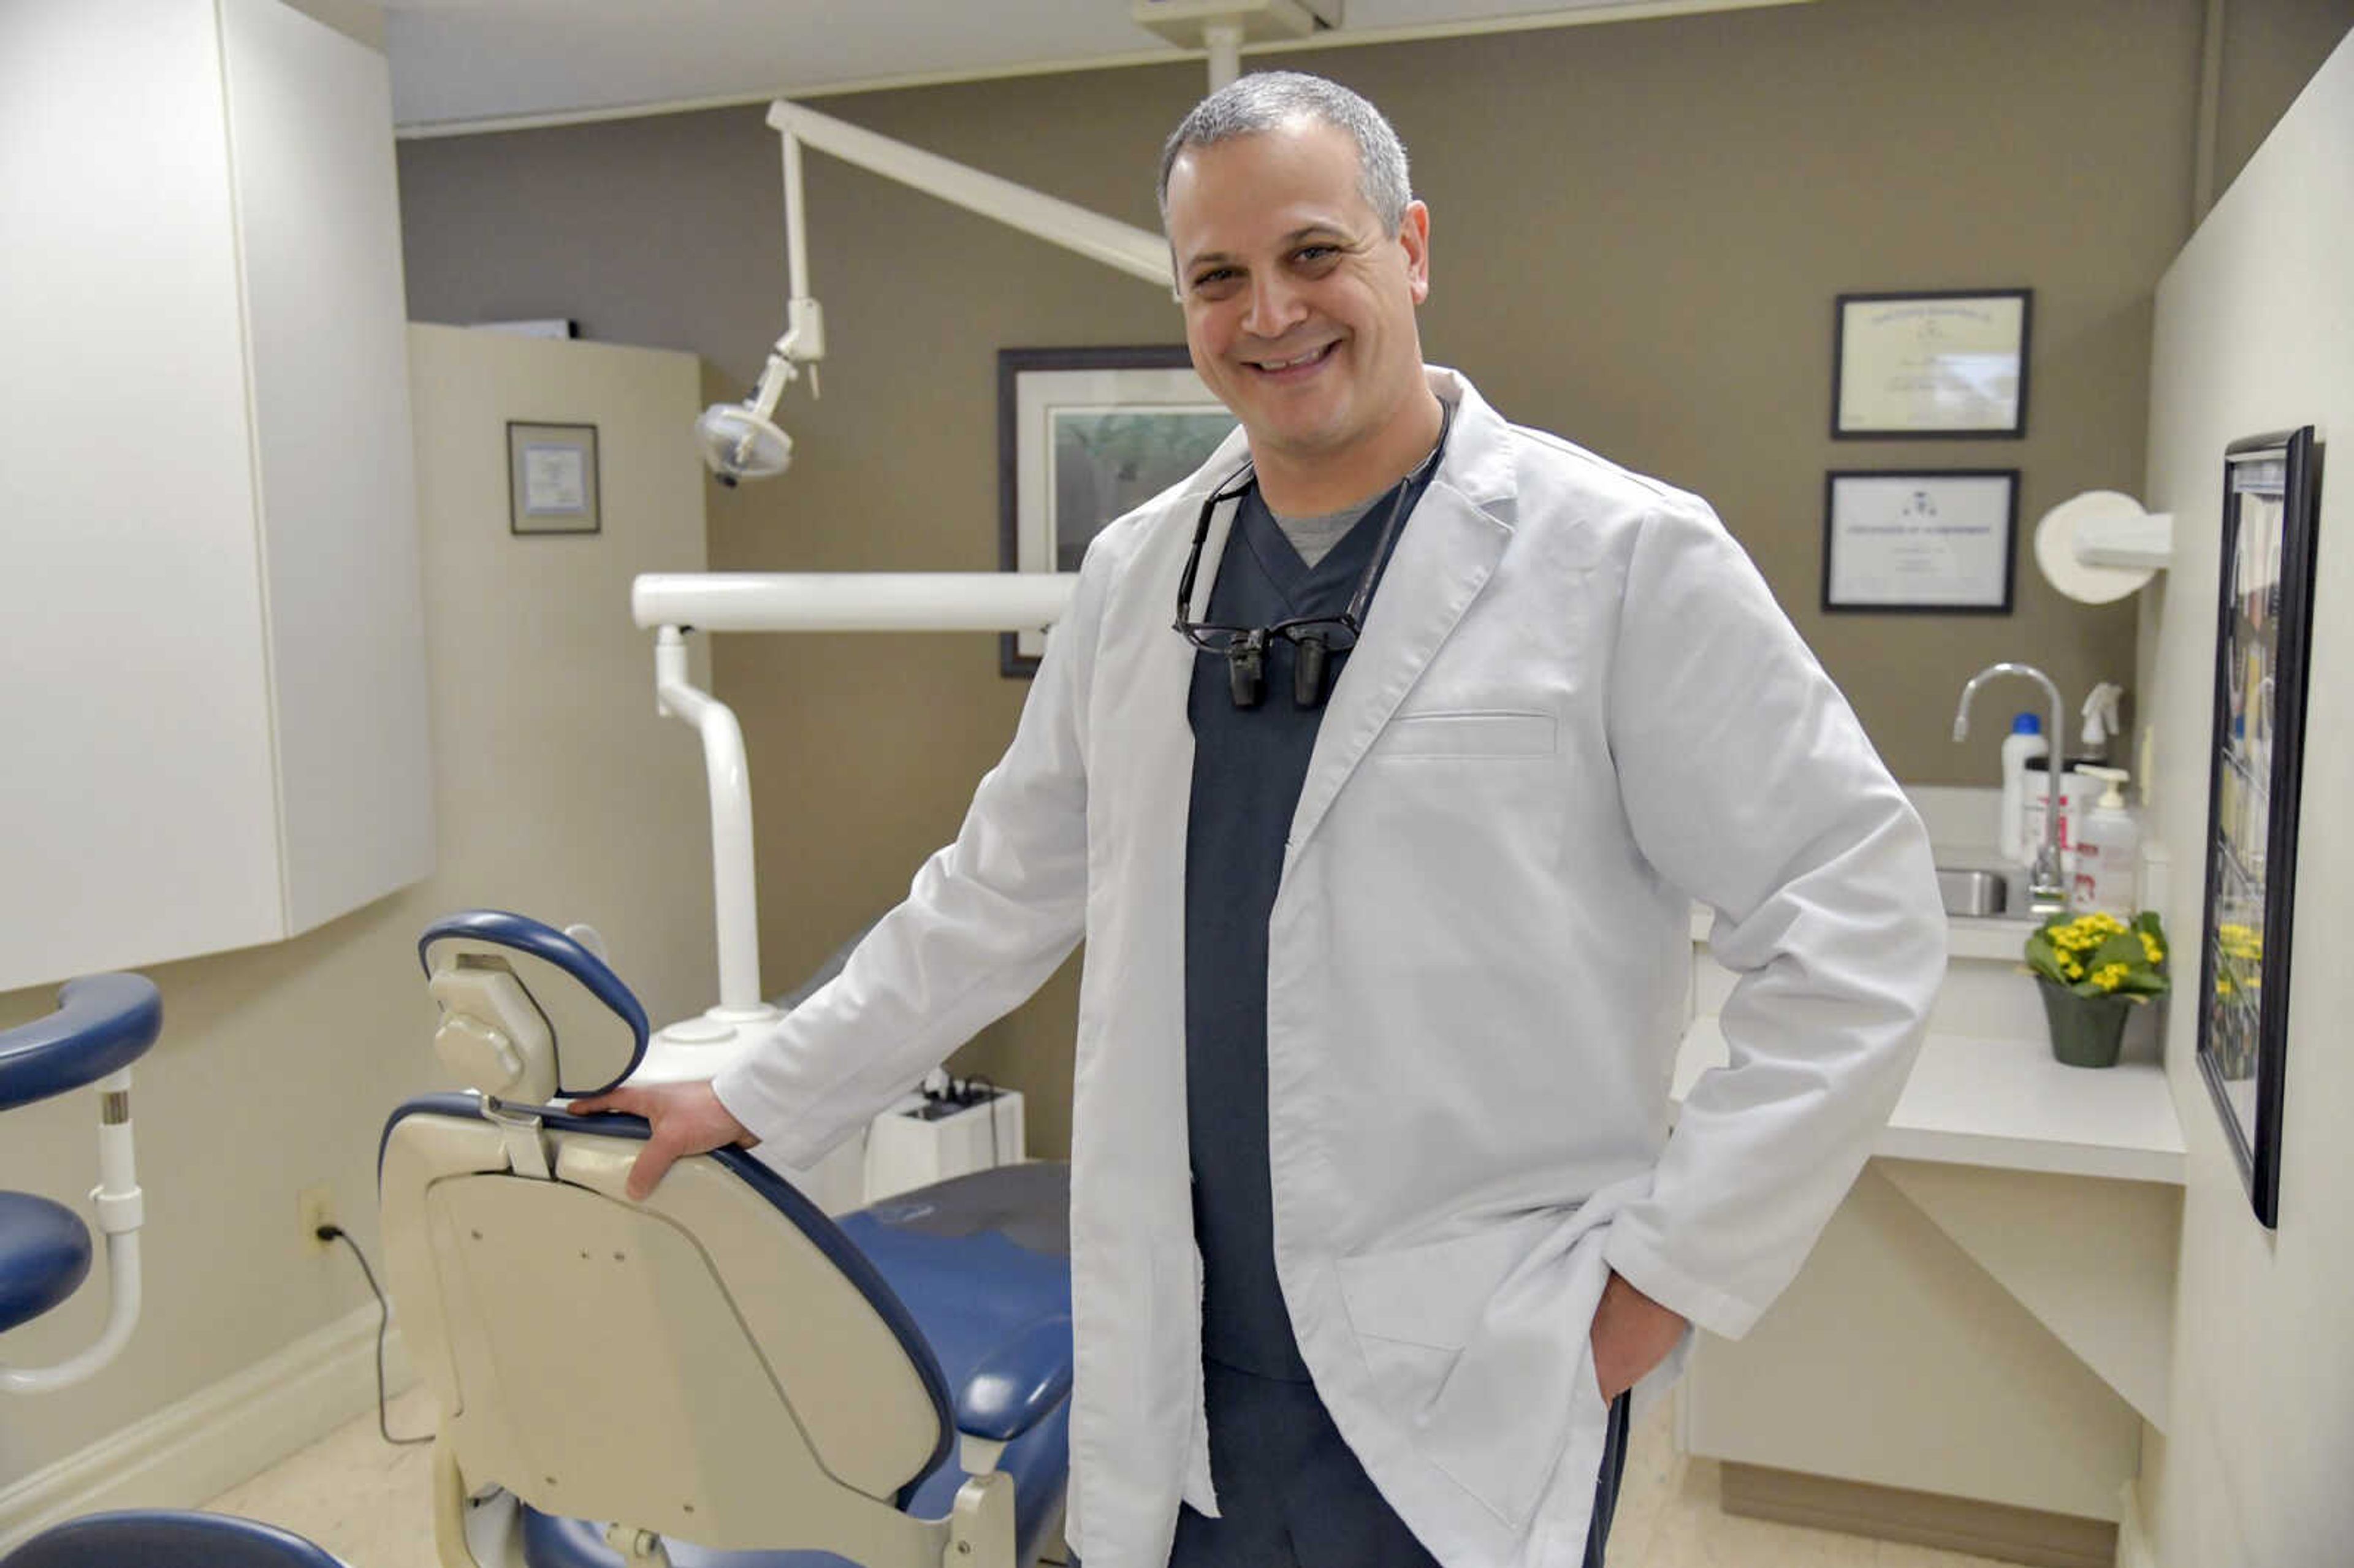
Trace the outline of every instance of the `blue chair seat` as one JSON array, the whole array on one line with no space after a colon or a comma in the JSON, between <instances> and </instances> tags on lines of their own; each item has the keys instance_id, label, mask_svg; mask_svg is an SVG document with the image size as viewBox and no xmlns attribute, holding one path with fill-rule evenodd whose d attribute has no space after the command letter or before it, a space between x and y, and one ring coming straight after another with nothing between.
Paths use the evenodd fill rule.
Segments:
<instances>
[{"instance_id":1,"label":"blue chair seat","mask_svg":"<svg viewBox=\"0 0 2354 1568\"><path fill-rule=\"evenodd\" d=\"M0 1192L0 1331L5 1331L43 1314L69 1298L88 1277L92 1258L91 1240L85 1224L70 1210L50 1200L22 1192Z\"/></svg>"},{"instance_id":2,"label":"blue chair seat","mask_svg":"<svg viewBox=\"0 0 2354 1568\"><path fill-rule=\"evenodd\" d=\"M1068 1465L1068 1396L1072 1362L1068 1255L1068 1167L1034 1163L999 1168L909 1192L839 1218L839 1226L877 1269L916 1321L944 1372L961 1432L1007 1443L993 1467L1012 1477L1015 1488L1017 1562L1034 1562L1064 1494ZM602 1543L602 1524L546 1515L525 1509L524 1554L530 1568L614 1568L620 1560ZM723 1552L669 1543L675 1568L855 1568L833 1553L811 1551ZM910 1495L907 1511L926 1519L944 1516L967 1476L953 1450Z\"/></svg>"},{"instance_id":3,"label":"blue chair seat","mask_svg":"<svg viewBox=\"0 0 2354 1568\"><path fill-rule=\"evenodd\" d=\"M344 1568L341 1560L302 1538L276 1527L232 1516L165 1510L131 1510L80 1517L42 1531L0 1561L0 1568Z\"/></svg>"}]
</instances>

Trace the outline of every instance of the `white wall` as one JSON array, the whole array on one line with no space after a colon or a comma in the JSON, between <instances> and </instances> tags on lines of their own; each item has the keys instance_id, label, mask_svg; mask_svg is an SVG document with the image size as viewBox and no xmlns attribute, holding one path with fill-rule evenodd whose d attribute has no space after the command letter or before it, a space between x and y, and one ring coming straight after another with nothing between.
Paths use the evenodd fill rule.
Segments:
<instances>
[{"instance_id":1,"label":"white wall","mask_svg":"<svg viewBox=\"0 0 2354 1568\"><path fill-rule=\"evenodd\" d=\"M376 1255L373 1163L383 1118L404 1097L437 1085L429 1050L433 1016L416 962L415 936L431 916L477 904L597 924L656 1019L700 1011L715 991L706 798L694 732L653 714L651 639L630 622L627 588L634 573L705 567L704 481L690 427L702 400L693 355L416 326L409 338L430 682L439 868L432 879L286 943L154 968L165 1006L164 1039L136 1070L141 1175L148 1192L146 1315L125 1357L80 1390L0 1403L0 1537L6 1533L10 1485L343 1318L368 1298L347 1253L313 1254L297 1234L296 1192L330 1182L345 1224ZM597 536L514 538L508 528L505 420L594 422L600 435L603 532ZM0 1183L80 1206L95 1175L93 1097L85 1092L9 1114L0 1133ZM40 1365L86 1344L104 1313L96 1282L52 1317L0 1338L0 1361ZM48 989L0 994L0 1027L46 1013L54 1003ZM120 1499L192 1503L242 1478L218 1475L196 1495Z\"/></svg>"},{"instance_id":2,"label":"white wall","mask_svg":"<svg viewBox=\"0 0 2354 1568\"><path fill-rule=\"evenodd\" d=\"M2177 514L2176 561L2143 608L2141 682L2158 748L2152 823L2173 867L2166 916L2189 987L2196 985L2224 449L2232 439L2312 423L2338 461L2323 482L2305 766L2278 1232L2256 1224L2195 1058L2196 1012L2186 995L2169 1006L2167 1062L2189 1152L2168 1434L2146 1433L2141 1510L2164 1568L2296 1568L2345 1563L2354 1552L2354 1145L2344 1130L2354 1107L2354 969L2342 956L2354 918L2354 825L2343 807L2354 795L2354 37L2342 43L2217 206L2163 280L2158 299L2147 487L2150 506Z\"/></svg>"}]
</instances>

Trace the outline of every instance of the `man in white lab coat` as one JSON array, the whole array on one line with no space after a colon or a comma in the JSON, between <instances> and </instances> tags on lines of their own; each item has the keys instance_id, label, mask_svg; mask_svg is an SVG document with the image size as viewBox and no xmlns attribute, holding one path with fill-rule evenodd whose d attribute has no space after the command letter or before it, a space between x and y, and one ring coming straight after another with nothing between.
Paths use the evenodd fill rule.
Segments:
<instances>
[{"instance_id":1,"label":"man in white lab coat","mask_svg":"<svg viewBox=\"0 0 2354 1568\"><path fill-rule=\"evenodd\" d=\"M619 1092L598 1103L654 1122L632 1189L643 1191L678 1154L758 1137L787 1163L809 1163L1036 987L1085 936L1073 1125L1074 1540L1092 1568L1204 1563L1549 1568L1599 1563L1630 1387L1664 1387L1692 1325L1741 1335L1787 1282L1860 1168L1904 1079L1943 965L1943 924L1925 832L1843 702L1704 503L1499 417L1463 377L1423 364L1414 312L1430 288L1430 223L1389 126L1358 97L1311 77L1249 75L1190 115L1163 160L1163 208L1194 366L1242 427L1202 471L1100 535L1002 762L982 780L964 826L829 985L714 1085ZM1683 1026L1692 900L1714 909L1713 951L1742 978L1720 1014L1731 1060L1695 1084L1670 1126L1668 1085Z\"/></svg>"}]
</instances>

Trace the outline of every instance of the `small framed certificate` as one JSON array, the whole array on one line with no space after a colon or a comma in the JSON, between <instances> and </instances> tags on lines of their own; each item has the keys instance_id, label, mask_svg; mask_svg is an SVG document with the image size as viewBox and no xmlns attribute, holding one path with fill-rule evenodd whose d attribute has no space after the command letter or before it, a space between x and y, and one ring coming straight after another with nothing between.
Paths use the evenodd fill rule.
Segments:
<instances>
[{"instance_id":1,"label":"small framed certificate","mask_svg":"<svg viewBox=\"0 0 2354 1568\"><path fill-rule=\"evenodd\" d=\"M595 425L507 422L510 471L510 532L515 535L596 534L600 531L597 431Z\"/></svg>"},{"instance_id":2,"label":"small framed certificate","mask_svg":"<svg viewBox=\"0 0 2354 1568\"><path fill-rule=\"evenodd\" d=\"M1827 476L1822 609L1827 612L1896 612L2005 615L2012 609L2019 470L1833 471Z\"/></svg>"},{"instance_id":3,"label":"small framed certificate","mask_svg":"<svg viewBox=\"0 0 2354 1568\"><path fill-rule=\"evenodd\" d=\"M1939 292L1842 294L1838 296L1831 437L1835 439L2023 438L2026 429L2031 290Z\"/></svg>"}]
</instances>

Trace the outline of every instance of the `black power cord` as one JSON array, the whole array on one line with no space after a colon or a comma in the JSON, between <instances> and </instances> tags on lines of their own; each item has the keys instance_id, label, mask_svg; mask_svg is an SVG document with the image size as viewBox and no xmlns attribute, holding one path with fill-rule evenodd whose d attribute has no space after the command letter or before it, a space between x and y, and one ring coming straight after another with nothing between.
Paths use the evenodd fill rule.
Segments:
<instances>
[{"instance_id":1,"label":"black power cord","mask_svg":"<svg viewBox=\"0 0 2354 1568\"><path fill-rule=\"evenodd\" d=\"M996 1100L1004 1093L987 1075L975 1074L963 1080L967 1105L977 1103L985 1107L989 1119L991 1148L991 1169L996 1169L1003 1163L1000 1140Z\"/></svg>"},{"instance_id":2,"label":"black power cord","mask_svg":"<svg viewBox=\"0 0 2354 1568\"><path fill-rule=\"evenodd\" d=\"M389 1307L366 1258L355 1239L340 1226L329 1223L317 1227L314 1234L322 1243L341 1239L350 1249L379 1306L380 1315L375 1353L378 1426L383 1440L391 1446L417 1446L433 1442L431 1435L397 1438L388 1429L385 1353L389 1318Z\"/></svg>"}]
</instances>

